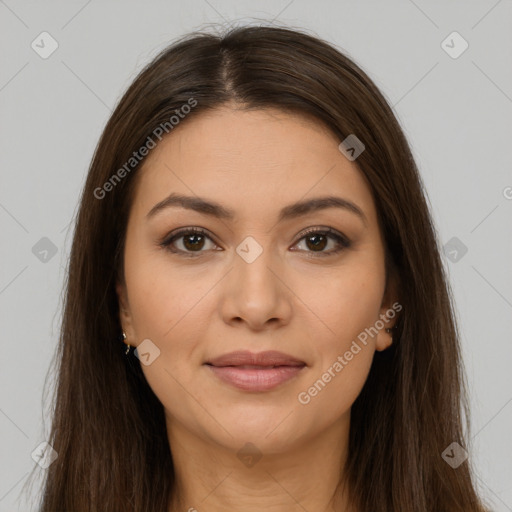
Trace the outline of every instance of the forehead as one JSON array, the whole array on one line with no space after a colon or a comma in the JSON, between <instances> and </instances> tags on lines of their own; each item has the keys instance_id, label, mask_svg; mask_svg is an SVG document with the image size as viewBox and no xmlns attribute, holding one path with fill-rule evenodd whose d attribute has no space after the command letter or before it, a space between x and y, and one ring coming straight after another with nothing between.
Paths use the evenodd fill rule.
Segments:
<instances>
[{"instance_id":1,"label":"forehead","mask_svg":"<svg viewBox=\"0 0 512 512\"><path fill-rule=\"evenodd\" d=\"M336 194L355 202L370 218L375 215L371 192L365 178L355 163L348 160L338 149L339 139L316 119L273 109L244 110L229 108L221 108L200 113L178 126L153 149L140 169L133 208L145 215L154 205L172 192L211 198L233 210L237 214L261 218L278 210L285 204L312 197Z\"/></svg>"}]
</instances>

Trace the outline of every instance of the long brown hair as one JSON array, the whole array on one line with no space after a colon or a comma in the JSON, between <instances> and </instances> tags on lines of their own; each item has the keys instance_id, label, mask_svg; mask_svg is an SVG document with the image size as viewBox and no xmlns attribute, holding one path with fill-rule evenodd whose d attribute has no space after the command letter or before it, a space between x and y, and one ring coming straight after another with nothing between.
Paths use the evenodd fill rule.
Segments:
<instances>
[{"instance_id":1,"label":"long brown hair","mask_svg":"<svg viewBox=\"0 0 512 512\"><path fill-rule=\"evenodd\" d=\"M175 476L166 430L163 407L147 383L137 360L125 358L121 341L115 279L122 278L125 231L136 180L143 164L125 165L159 126L166 126L165 134L173 132L169 118L195 102L178 121L186 124L198 113L234 101L247 109L272 107L309 115L324 123L342 141L352 133L366 146L355 162L371 187L385 243L387 261L400 280L399 295L403 307L392 347L383 352L376 352L367 381L352 407L348 459L345 471L352 503L359 511L384 512L481 512L485 510L475 488L469 459L454 469L441 455L452 442L470 451L465 436L469 436L469 409L453 301L420 175L402 130L385 98L365 72L339 49L302 31L266 26L233 27L224 34L197 32L187 35L164 50L139 73L114 110L98 143L81 197L70 257L60 341L56 355L58 362L52 426L47 440L59 455L47 470L40 512L70 511L77 512L168 512Z\"/></svg>"}]
</instances>

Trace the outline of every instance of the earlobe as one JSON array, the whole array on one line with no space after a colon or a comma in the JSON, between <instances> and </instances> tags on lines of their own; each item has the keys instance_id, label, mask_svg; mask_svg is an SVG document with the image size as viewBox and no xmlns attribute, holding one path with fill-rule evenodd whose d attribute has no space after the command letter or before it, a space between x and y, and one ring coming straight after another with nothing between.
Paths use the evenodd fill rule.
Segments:
<instances>
[{"instance_id":1,"label":"earlobe","mask_svg":"<svg viewBox=\"0 0 512 512\"><path fill-rule=\"evenodd\" d=\"M393 337L394 327L385 327L380 330L377 336L376 347L376 351L383 351L389 348L393 343Z\"/></svg>"},{"instance_id":2,"label":"earlobe","mask_svg":"<svg viewBox=\"0 0 512 512\"><path fill-rule=\"evenodd\" d=\"M376 350L381 351L385 350L390 347L395 340L392 338L396 337L396 327L399 316L399 313L403 308L399 301L396 299L393 303L388 303L380 309L380 318L375 324L378 330L376 341Z\"/></svg>"}]
</instances>

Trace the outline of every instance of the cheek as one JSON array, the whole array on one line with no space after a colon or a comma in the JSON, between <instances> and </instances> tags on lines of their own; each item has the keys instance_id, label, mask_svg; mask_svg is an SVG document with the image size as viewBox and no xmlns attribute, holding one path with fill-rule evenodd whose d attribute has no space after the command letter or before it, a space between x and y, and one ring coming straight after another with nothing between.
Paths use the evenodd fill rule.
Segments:
<instances>
[{"instance_id":1,"label":"cheek","mask_svg":"<svg viewBox=\"0 0 512 512\"><path fill-rule=\"evenodd\" d=\"M308 294L311 310L321 312L318 316L323 320L318 323L320 329L314 337L318 360L314 367L307 387L302 389L302 395L298 395L298 402L306 407L306 414L313 416L323 410L326 415L321 421L333 419L348 411L359 394L367 378L372 362L375 350L371 328L378 321L384 287L384 276L379 266L365 266L353 266L345 272L338 272L321 286L322 293Z\"/></svg>"},{"instance_id":2,"label":"cheek","mask_svg":"<svg viewBox=\"0 0 512 512\"><path fill-rule=\"evenodd\" d=\"M126 271L126 278L133 324L138 339L153 338L159 342L175 337L174 333L183 329L182 325L190 323L190 318L200 318L201 300L207 293L212 284L203 279L193 278L185 278L177 265L171 264L164 254L133 250L127 256L125 265Z\"/></svg>"},{"instance_id":3,"label":"cheek","mask_svg":"<svg viewBox=\"0 0 512 512\"><path fill-rule=\"evenodd\" d=\"M384 291L385 279L384 271L376 260L368 261L361 258L359 262L315 276L315 285L307 287L305 283L300 286L298 295L302 298L305 304L318 320L321 336L325 345L322 352L330 353L334 350L345 350L347 345L368 327L373 325L379 316Z\"/></svg>"},{"instance_id":4,"label":"cheek","mask_svg":"<svg viewBox=\"0 0 512 512\"><path fill-rule=\"evenodd\" d=\"M328 360L311 379L307 386L300 390L297 396L297 401L301 410L301 417L305 422L310 424L310 430L316 430L320 431L326 426L334 423L342 418L347 418L351 408L361 391L368 376L373 358L374 351L369 345L365 346L360 343L360 347L353 347L353 351L349 349L351 360L346 357L347 351L334 354Z\"/></svg>"},{"instance_id":5,"label":"cheek","mask_svg":"<svg viewBox=\"0 0 512 512\"><path fill-rule=\"evenodd\" d=\"M149 385L167 411L172 411L175 416L185 423L189 423L191 418L201 417L201 409L189 396L200 396L200 390L195 389L191 368L201 363L196 352L207 331L207 313L205 309L208 301L204 299L213 283L195 279L187 279L163 258L152 258L147 255L132 253L126 264L126 278L129 294L133 325L138 342L147 339L151 340L159 351L159 355L149 365L145 365L141 359L140 366ZM206 424L208 419L202 418Z\"/></svg>"},{"instance_id":6,"label":"cheek","mask_svg":"<svg viewBox=\"0 0 512 512\"><path fill-rule=\"evenodd\" d=\"M332 330L339 341L338 349L343 350L351 340L358 338L358 336L364 338L363 334L371 326L373 326L378 318L382 300L382 288L374 281L370 280L356 283L352 286L344 282L344 285L336 296L331 296L331 301L325 304L324 311L328 322ZM370 337L368 341L373 340Z\"/></svg>"},{"instance_id":7,"label":"cheek","mask_svg":"<svg viewBox=\"0 0 512 512\"><path fill-rule=\"evenodd\" d=\"M374 339L366 331L377 320L381 296L368 287L364 287L364 293L356 293L345 288L343 292L331 295L330 300L324 296L325 303L322 310L324 323L329 326L330 330L322 329L322 334L312 338L315 342L316 361L311 370L310 377L297 395L297 402L304 407L303 412L318 428L335 420L348 412L361 391L368 376L375 351Z\"/></svg>"}]
</instances>

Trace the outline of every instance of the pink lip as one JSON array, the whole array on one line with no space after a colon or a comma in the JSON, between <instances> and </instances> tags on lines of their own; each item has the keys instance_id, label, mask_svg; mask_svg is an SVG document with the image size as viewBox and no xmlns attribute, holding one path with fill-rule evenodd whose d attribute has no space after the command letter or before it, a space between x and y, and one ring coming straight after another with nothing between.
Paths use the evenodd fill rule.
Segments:
<instances>
[{"instance_id":1,"label":"pink lip","mask_svg":"<svg viewBox=\"0 0 512 512\"><path fill-rule=\"evenodd\" d=\"M303 366L281 366L270 369L261 369L230 366L220 367L209 365L207 366L222 380L243 390L256 392L265 391L272 389L294 377L305 367Z\"/></svg>"},{"instance_id":2,"label":"pink lip","mask_svg":"<svg viewBox=\"0 0 512 512\"><path fill-rule=\"evenodd\" d=\"M214 366L240 366L244 365L261 366L304 366L305 362L278 351L268 351L257 353L252 353L249 351L236 351L222 355L209 361L205 362Z\"/></svg>"},{"instance_id":3,"label":"pink lip","mask_svg":"<svg viewBox=\"0 0 512 512\"><path fill-rule=\"evenodd\" d=\"M243 390L256 392L269 390L274 388L298 375L306 365L306 363L286 354L275 351L269 351L254 354L248 351L237 351L223 355L205 363L220 379Z\"/></svg>"}]
</instances>

